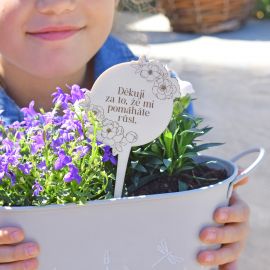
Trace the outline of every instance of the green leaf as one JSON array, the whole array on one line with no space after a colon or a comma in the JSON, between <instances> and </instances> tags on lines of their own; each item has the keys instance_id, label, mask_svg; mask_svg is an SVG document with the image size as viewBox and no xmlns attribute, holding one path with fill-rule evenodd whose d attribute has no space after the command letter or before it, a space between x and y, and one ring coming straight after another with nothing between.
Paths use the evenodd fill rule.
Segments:
<instances>
[{"instance_id":1,"label":"green leaf","mask_svg":"<svg viewBox=\"0 0 270 270\"><path fill-rule=\"evenodd\" d=\"M209 148L217 146L223 145L223 143L208 143L204 144L194 147L194 151L198 152L209 149Z\"/></svg>"},{"instance_id":2,"label":"green leaf","mask_svg":"<svg viewBox=\"0 0 270 270\"><path fill-rule=\"evenodd\" d=\"M151 151L155 154L159 156L163 153L162 152L160 148L157 144L153 143L151 146Z\"/></svg>"},{"instance_id":3,"label":"green leaf","mask_svg":"<svg viewBox=\"0 0 270 270\"><path fill-rule=\"evenodd\" d=\"M180 133L180 127L179 127L174 131L173 136L172 147L175 155L177 156L179 155L178 140L179 135L180 137L179 131ZM180 150L181 152L181 149Z\"/></svg>"},{"instance_id":4,"label":"green leaf","mask_svg":"<svg viewBox=\"0 0 270 270\"><path fill-rule=\"evenodd\" d=\"M183 153L185 154L181 155L181 158L193 158L197 156L198 156L197 152L187 152L189 153Z\"/></svg>"},{"instance_id":5,"label":"green leaf","mask_svg":"<svg viewBox=\"0 0 270 270\"><path fill-rule=\"evenodd\" d=\"M160 169L161 174L162 173L166 171L167 169L167 167L165 166L161 166Z\"/></svg>"},{"instance_id":6,"label":"green leaf","mask_svg":"<svg viewBox=\"0 0 270 270\"><path fill-rule=\"evenodd\" d=\"M138 175L134 175L136 176L132 177L132 181L135 187L137 188L139 186L140 182L140 176Z\"/></svg>"},{"instance_id":7,"label":"green leaf","mask_svg":"<svg viewBox=\"0 0 270 270\"><path fill-rule=\"evenodd\" d=\"M136 171L144 173L147 173L147 169L143 166L144 165L138 164L135 168Z\"/></svg>"},{"instance_id":8,"label":"green leaf","mask_svg":"<svg viewBox=\"0 0 270 270\"><path fill-rule=\"evenodd\" d=\"M194 128L190 128L192 129L182 131L180 134L181 135L187 134L188 133L196 135L195 134L201 135L205 134L202 130Z\"/></svg>"},{"instance_id":9,"label":"green leaf","mask_svg":"<svg viewBox=\"0 0 270 270\"><path fill-rule=\"evenodd\" d=\"M134 170L138 164L139 161L138 160L136 161L131 161L131 166Z\"/></svg>"},{"instance_id":10,"label":"green leaf","mask_svg":"<svg viewBox=\"0 0 270 270\"><path fill-rule=\"evenodd\" d=\"M177 116L179 115L184 111L185 107L183 106L181 101L179 100L175 100L174 102L173 115Z\"/></svg>"},{"instance_id":11,"label":"green leaf","mask_svg":"<svg viewBox=\"0 0 270 270\"><path fill-rule=\"evenodd\" d=\"M136 155L139 156L152 156L150 155L154 156L156 155L156 154L150 151L139 151L141 152L136 152Z\"/></svg>"},{"instance_id":12,"label":"green leaf","mask_svg":"<svg viewBox=\"0 0 270 270\"><path fill-rule=\"evenodd\" d=\"M163 138L164 136L164 143L167 154L167 157L172 157L172 146L173 138L173 134L168 130L169 129L165 130L164 134Z\"/></svg>"},{"instance_id":13,"label":"green leaf","mask_svg":"<svg viewBox=\"0 0 270 270\"><path fill-rule=\"evenodd\" d=\"M181 98L181 102L184 108L187 109L190 104L192 100L190 96L188 95L185 96Z\"/></svg>"},{"instance_id":14,"label":"green leaf","mask_svg":"<svg viewBox=\"0 0 270 270\"><path fill-rule=\"evenodd\" d=\"M142 148L138 147L139 148L134 147L133 149L132 147L132 153L140 153L141 150L142 152Z\"/></svg>"},{"instance_id":15,"label":"green leaf","mask_svg":"<svg viewBox=\"0 0 270 270\"><path fill-rule=\"evenodd\" d=\"M147 184L155 179L157 179L158 175L147 175L149 176L141 177L140 176L139 182L138 180L137 185L131 185L127 188L129 193L131 193L135 191L139 188ZM132 176L132 182L137 181L133 179L133 178Z\"/></svg>"},{"instance_id":16,"label":"green leaf","mask_svg":"<svg viewBox=\"0 0 270 270\"><path fill-rule=\"evenodd\" d=\"M190 170L194 169L194 165L190 166L192 165L188 166L183 166L182 169L181 167L179 172Z\"/></svg>"},{"instance_id":17,"label":"green leaf","mask_svg":"<svg viewBox=\"0 0 270 270\"><path fill-rule=\"evenodd\" d=\"M184 181L183 183L180 179L178 182L178 190L180 191L184 191L188 190L188 186Z\"/></svg>"},{"instance_id":18,"label":"green leaf","mask_svg":"<svg viewBox=\"0 0 270 270\"><path fill-rule=\"evenodd\" d=\"M163 159L163 164L167 167L165 168L169 168L170 167L172 163L172 159L170 158L168 159Z\"/></svg>"},{"instance_id":19,"label":"green leaf","mask_svg":"<svg viewBox=\"0 0 270 270\"><path fill-rule=\"evenodd\" d=\"M148 163L155 165L162 165L163 163L163 161L155 157L151 157L148 159Z\"/></svg>"}]
</instances>

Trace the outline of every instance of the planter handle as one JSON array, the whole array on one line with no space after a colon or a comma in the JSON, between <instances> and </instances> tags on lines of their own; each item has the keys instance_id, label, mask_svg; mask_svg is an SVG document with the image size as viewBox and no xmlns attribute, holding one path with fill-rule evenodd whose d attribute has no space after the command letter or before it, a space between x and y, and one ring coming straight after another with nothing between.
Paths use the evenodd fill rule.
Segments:
<instances>
[{"instance_id":1,"label":"planter handle","mask_svg":"<svg viewBox=\"0 0 270 270\"><path fill-rule=\"evenodd\" d=\"M232 162L235 163L243 157L253 153L258 153L258 156L254 162L247 168L240 173L230 184L228 192L228 198L231 196L233 188L233 186L240 182L242 180L260 163L265 153L265 149L261 147L257 147L259 148L253 148L245 151L236 156L231 159Z\"/></svg>"}]
</instances>

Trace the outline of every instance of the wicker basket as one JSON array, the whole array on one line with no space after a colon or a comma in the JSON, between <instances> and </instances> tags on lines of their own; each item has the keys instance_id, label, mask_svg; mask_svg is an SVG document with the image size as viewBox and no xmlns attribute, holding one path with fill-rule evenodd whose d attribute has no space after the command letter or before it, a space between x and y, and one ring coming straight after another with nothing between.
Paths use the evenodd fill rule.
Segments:
<instances>
[{"instance_id":1,"label":"wicker basket","mask_svg":"<svg viewBox=\"0 0 270 270\"><path fill-rule=\"evenodd\" d=\"M186 32L207 33L205 34L234 30L238 29L248 18L256 4L256 0L159 0L159 5L165 14L170 20L173 30L177 32Z\"/></svg>"},{"instance_id":2,"label":"wicker basket","mask_svg":"<svg viewBox=\"0 0 270 270\"><path fill-rule=\"evenodd\" d=\"M124 10L134 12L143 12L152 13L156 12L156 10L155 6L156 0L120 0L119 3L118 9L120 10Z\"/></svg>"}]
</instances>

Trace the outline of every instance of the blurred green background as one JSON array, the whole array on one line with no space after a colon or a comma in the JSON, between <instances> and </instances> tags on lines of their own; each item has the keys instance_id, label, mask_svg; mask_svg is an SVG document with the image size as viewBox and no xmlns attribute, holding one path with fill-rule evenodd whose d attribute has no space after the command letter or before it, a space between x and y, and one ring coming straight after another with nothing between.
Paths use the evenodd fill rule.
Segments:
<instances>
[{"instance_id":1,"label":"blurred green background","mask_svg":"<svg viewBox=\"0 0 270 270\"><path fill-rule=\"evenodd\" d=\"M259 19L263 19L267 18L270 19L270 0L258 0L257 3L257 10L255 12L255 16Z\"/></svg>"},{"instance_id":2,"label":"blurred green background","mask_svg":"<svg viewBox=\"0 0 270 270\"><path fill-rule=\"evenodd\" d=\"M137 12L155 12L156 10L156 1L158 0L121 0L120 2L119 9L122 10L127 10ZM258 0L257 2L257 6L254 12L254 16L258 19L270 19L270 0Z\"/></svg>"}]
</instances>

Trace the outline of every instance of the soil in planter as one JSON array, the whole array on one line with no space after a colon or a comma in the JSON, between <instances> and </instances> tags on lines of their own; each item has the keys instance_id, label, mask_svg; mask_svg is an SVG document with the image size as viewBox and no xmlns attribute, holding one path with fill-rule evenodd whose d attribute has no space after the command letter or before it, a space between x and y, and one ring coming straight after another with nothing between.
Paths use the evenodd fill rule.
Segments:
<instances>
[{"instance_id":1,"label":"soil in planter","mask_svg":"<svg viewBox=\"0 0 270 270\"><path fill-rule=\"evenodd\" d=\"M177 176L173 176L163 175L139 188L135 191L128 194L128 196L134 196L155 194L168 193L189 190L197 189L203 187L215 184L224 180L228 178L227 170L221 169L217 169L209 168L208 166L202 165L192 170L186 171L181 174ZM178 184L180 180L181 184Z\"/></svg>"}]
</instances>

